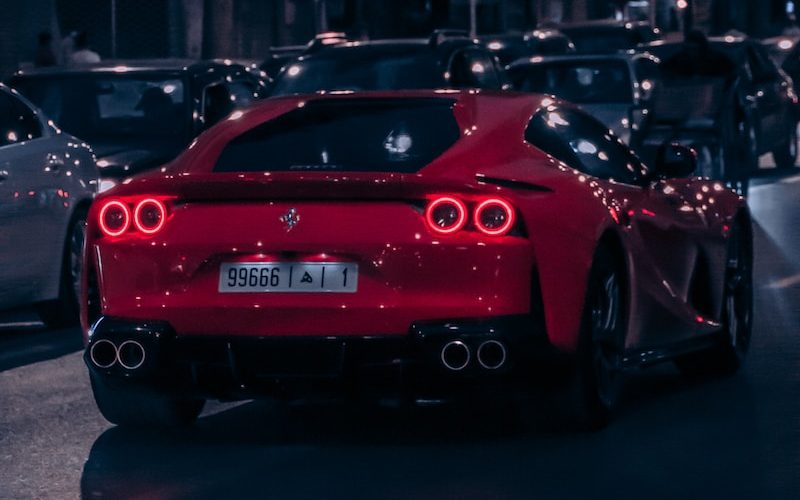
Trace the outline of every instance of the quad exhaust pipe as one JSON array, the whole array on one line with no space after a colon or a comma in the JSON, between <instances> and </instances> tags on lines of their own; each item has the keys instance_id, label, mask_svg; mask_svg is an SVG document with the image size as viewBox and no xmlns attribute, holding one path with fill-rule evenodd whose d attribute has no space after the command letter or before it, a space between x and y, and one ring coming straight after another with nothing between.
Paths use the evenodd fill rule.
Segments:
<instances>
[{"instance_id":1,"label":"quad exhaust pipe","mask_svg":"<svg viewBox=\"0 0 800 500\"><path fill-rule=\"evenodd\" d=\"M95 366L102 369L107 369L113 367L116 363L128 370L135 370L139 368L144 364L146 357L146 352L143 346L140 342L133 340L127 340L118 345L111 341L106 339L101 339L94 342L90 348L89 355L90 359Z\"/></svg>"},{"instance_id":2,"label":"quad exhaust pipe","mask_svg":"<svg viewBox=\"0 0 800 500\"><path fill-rule=\"evenodd\" d=\"M469 365L472 359L472 351L468 345L459 340L454 340L445 344L442 348L440 354L440 359L444 367L451 371L456 372L466 369ZM507 358L507 349L504 343L500 341L492 339L480 343L475 354L479 365L486 370L497 370L501 368L506 364Z\"/></svg>"},{"instance_id":3,"label":"quad exhaust pipe","mask_svg":"<svg viewBox=\"0 0 800 500\"><path fill-rule=\"evenodd\" d=\"M463 342L459 340L454 340L445 344L441 351L440 357L443 364L446 368L452 371L460 371L464 369L468 366L471 359L471 352L469 347Z\"/></svg>"},{"instance_id":4,"label":"quad exhaust pipe","mask_svg":"<svg viewBox=\"0 0 800 500\"><path fill-rule=\"evenodd\" d=\"M124 368L130 370L135 370L142 366L145 360L145 350L140 342L132 340L128 340L119 345L117 352L117 362Z\"/></svg>"},{"instance_id":5,"label":"quad exhaust pipe","mask_svg":"<svg viewBox=\"0 0 800 500\"><path fill-rule=\"evenodd\" d=\"M505 345L501 342L496 340L489 340L480 344L477 351L477 358L481 367L488 370L495 370L500 368L505 364L507 357L507 353Z\"/></svg>"},{"instance_id":6,"label":"quad exhaust pipe","mask_svg":"<svg viewBox=\"0 0 800 500\"><path fill-rule=\"evenodd\" d=\"M91 361L98 367L105 369L109 368L115 364L117 360L117 347L112 341L101 339L94 342L91 347L89 352Z\"/></svg>"}]
</instances>

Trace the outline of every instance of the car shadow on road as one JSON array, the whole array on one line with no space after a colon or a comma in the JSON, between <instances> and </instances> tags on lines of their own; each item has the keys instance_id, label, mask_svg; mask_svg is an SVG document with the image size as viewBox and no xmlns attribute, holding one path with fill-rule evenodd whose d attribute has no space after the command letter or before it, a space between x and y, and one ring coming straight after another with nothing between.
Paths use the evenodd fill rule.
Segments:
<instances>
[{"instance_id":1,"label":"car shadow on road","mask_svg":"<svg viewBox=\"0 0 800 500\"><path fill-rule=\"evenodd\" d=\"M764 491L759 444L755 440L756 415L748 383L741 377L689 381L668 369L634 378L627 401L612 426L596 433L554 431L549 425L523 423L510 408L460 405L402 410L334 405L283 407L256 401L200 419L192 429L153 431L112 428L102 434L94 444L84 468L81 484L82 498L411 498L531 498L535 496L566 498L603 497L620 494L633 498L662 479L665 472L688 474L687 481L698 481L692 491L736 498L753 498ZM647 498L678 498L685 485L667 484ZM733 480L702 476L699 471L709 468L708 460L713 460L712 470L731 472ZM737 453L716 449L735 441Z\"/></svg>"}]
</instances>

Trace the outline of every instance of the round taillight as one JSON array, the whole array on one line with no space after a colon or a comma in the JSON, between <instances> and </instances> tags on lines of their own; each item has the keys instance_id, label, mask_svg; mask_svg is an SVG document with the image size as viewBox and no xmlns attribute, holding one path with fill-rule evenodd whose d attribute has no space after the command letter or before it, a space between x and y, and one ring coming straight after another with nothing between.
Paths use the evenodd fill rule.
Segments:
<instances>
[{"instance_id":1,"label":"round taillight","mask_svg":"<svg viewBox=\"0 0 800 500\"><path fill-rule=\"evenodd\" d=\"M442 197L436 199L429 204L426 210L426 219L430 227L436 232L443 234L451 234L460 230L466 225L467 219L467 210L465 204L461 201L452 197Z\"/></svg>"},{"instance_id":2,"label":"round taillight","mask_svg":"<svg viewBox=\"0 0 800 500\"><path fill-rule=\"evenodd\" d=\"M99 224L102 232L108 236L119 236L126 232L130 226L130 211L127 205L122 202L117 200L113 200L106 203L102 208L99 215Z\"/></svg>"},{"instance_id":3,"label":"round taillight","mask_svg":"<svg viewBox=\"0 0 800 500\"><path fill-rule=\"evenodd\" d=\"M153 198L149 198L141 201L137 204L134 213L134 222L137 229L144 234L153 234L159 231L164 225L166 218L166 208L163 202Z\"/></svg>"},{"instance_id":4,"label":"round taillight","mask_svg":"<svg viewBox=\"0 0 800 500\"><path fill-rule=\"evenodd\" d=\"M475 225L479 230L485 234L493 236L499 236L507 234L514 225L515 215L513 207L507 202L500 199L492 198L481 202L475 209L474 215Z\"/></svg>"}]
</instances>

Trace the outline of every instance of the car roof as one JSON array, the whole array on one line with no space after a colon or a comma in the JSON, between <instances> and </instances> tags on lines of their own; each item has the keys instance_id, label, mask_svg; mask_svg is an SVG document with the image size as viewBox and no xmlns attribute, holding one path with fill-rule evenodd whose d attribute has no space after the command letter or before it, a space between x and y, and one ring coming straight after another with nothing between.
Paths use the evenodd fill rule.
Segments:
<instances>
[{"instance_id":1,"label":"car roof","mask_svg":"<svg viewBox=\"0 0 800 500\"><path fill-rule=\"evenodd\" d=\"M751 42L751 39L746 37L730 35L718 36L707 37L708 42L713 45L724 45L734 47L738 45L743 45ZM686 42L682 39L672 40L663 39L665 40L658 40L642 44L639 45L639 49L644 49L662 47L677 46L682 45Z\"/></svg>"},{"instance_id":2,"label":"car roof","mask_svg":"<svg viewBox=\"0 0 800 500\"><path fill-rule=\"evenodd\" d=\"M88 74L99 73L121 73L164 71L173 72L201 72L213 68L222 68L230 66L241 66L229 60L213 60L173 59L121 59L119 60L108 60L97 63L75 66L57 66L26 69L15 72L15 76L40 76Z\"/></svg>"},{"instance_id":3,"label":"car roof","mask_svg":"<svg viewBox=\"0 0 800 500\"><path fill-rule=\"evenodd\" d=\"M515 67L527 65L532 65L555 62L563 62L598 61L613 60L627 62L639 58L652 57L646 54L611 53L607 54L605 53L593 54L587 53L585 54L571 54L547 56L535 56L528 58L518 59L507 66L510 67Z\"/></svg>"},{"instance_id":4,"label":"car roof","mask_svg":"<svg viewBox=\"0 0 800 500\"><path fill-rule=\"evenodd\" d=\"M749 45L755 43L753 39L745 37L728 35L724 36L707 37L707 40L712 48L723 52L727 55L735 60L734 62L740 62L745 57L744 49ZM649 52L660 57L662 60L667 59L681 50L685 42L682 40L660 40L652 42L638 45L635 50L641 53ZM664 52L659 56L659 52Z\"/></svg>"},{"instance_id":5,"label":"car roof","mask_svg":"<svg viewBox=\"0 0 800 500\"><path fill-rule=\"evenodd\" d=\"M301 57L302 59L313 57L363 56L391 54L399 53L414 54L428 52L435 53L470 45L477 45L476 41L470 38L454 37L447 38L439 43L433 43L428 39L384 39L365 41L351 41L338 43L325 46L314 52Z\"/></svg>"},{"instance_id":6,"label":"car roof","mask_svg":"<svg viewBox=\"0 0 800 500\"><path fill-rule=\"evenodd\" d=\"M645 21L638 21L607 19L600 19L598 20L589 20L559 24L552 26L541 26L544 28L552 28L560 30L578 29L585 28L612 29L631 29L651 26L649 22Z\"/></svg>"},{"instance_id":7,"label":"car roof","mask_svg":"<svg viewBox=\"0 0 800 500\"><path fill-rule=\"evenodd\" d=\"M602 61L607 61L614 60L629 63L644 59L648 59L654 62L659 62L658 57L647 52L643 52L625 51L627 52L607 53L600 53L596 54L588 53L583 54L579 53L575 54L554 55L550 56L535 56L528 58L522 58L512 62L505 68L510 69L525 66L559 62Z\"/></svg>"},{"instance_id":8,"label":"car roof","mask_svg":"<svg viewBox=\"0 0 800 500\"><path fill-rule=\"evenodd\" d=\"M544 39L559 38L568 38L565 34L555 28L539 28L525 32L489 34L482 34L477 37L479 41L483 43L495 41L502 42L523 42L531 38L535 38L540 40Z\"/></svg>"}]
</instances>

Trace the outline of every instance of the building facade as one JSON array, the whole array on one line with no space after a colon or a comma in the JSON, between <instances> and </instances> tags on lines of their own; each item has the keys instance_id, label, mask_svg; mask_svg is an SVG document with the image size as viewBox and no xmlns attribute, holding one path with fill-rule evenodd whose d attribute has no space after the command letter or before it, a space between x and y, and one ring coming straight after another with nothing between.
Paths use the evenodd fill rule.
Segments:
<instances>
[{"instance_id":1,"label":"building facade","mask_svg":"<svg viewBox=\"0 0 800 500\"><path fill-rule=\"evenodd\" d=\"M5 15L0 17L0 69L7 71L33 58L37 32L50 31L57 40L73 31L88 31L91 47L104 58L185 57L262 59L273 46L303 44L323 30L345 31L355 39L426 36L435 28L470 29L470 0L25 0L0 0ZM689 24L716 34L732 29L759 36L773 36L788 26L794 0L553 0L476 0L477 33L529 30L544 21L577 21L635 12L639 15L644 12L660 26L668 30L687 25L676 21L684 12L677 7L680 2L688 6Z\"/></svg>"}]
</instances>

